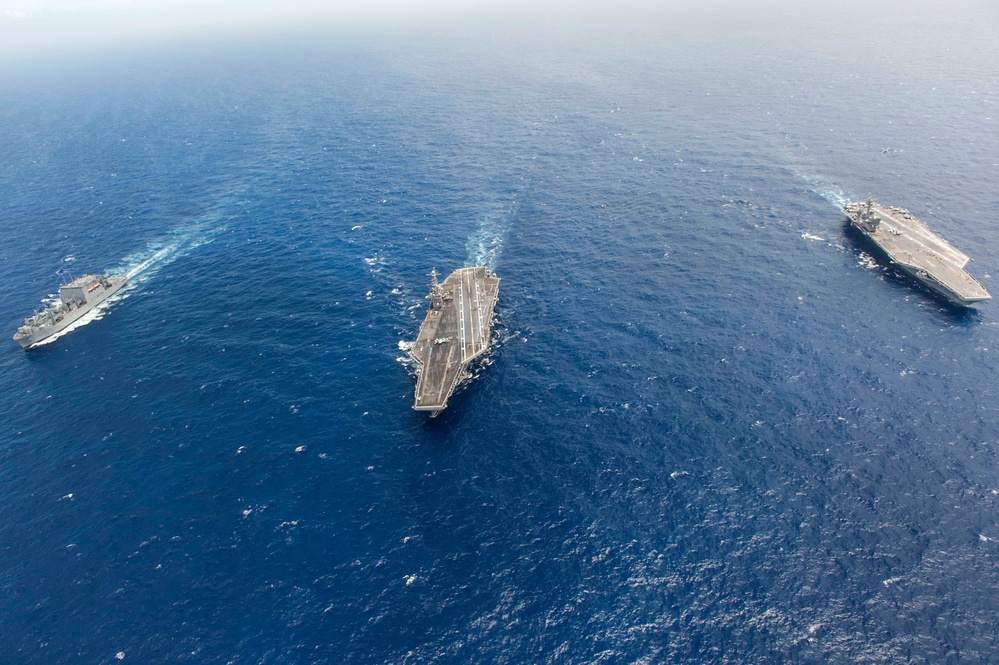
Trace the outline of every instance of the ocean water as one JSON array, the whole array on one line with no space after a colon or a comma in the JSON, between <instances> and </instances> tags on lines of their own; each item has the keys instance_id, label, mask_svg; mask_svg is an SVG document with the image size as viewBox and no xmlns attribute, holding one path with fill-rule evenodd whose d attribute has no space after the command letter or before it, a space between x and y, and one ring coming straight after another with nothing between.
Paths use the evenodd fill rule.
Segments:
<instances>
[{"instance_id":1,"label":"ocean water","mask_svg":"<svg viewBox=\"0 0 999 665\"><path fill-rule=\"evenodd\" d=\"M996 132L999 48L986 27L955 22L923 34L921 25L895 27L927 41L902 53L874 29L843 32L521 29L234 40L100 55L3 71L0 89L0 318L8 335L57 284L84 272L132 273L131 285L83 326L28 354L10 340L0 348L0 657L8 663L329 663L995 662L999 655L998 305L957 310L897 274L847 227L841 203L868 195L908 209L976 260L969 268L990 291L999 293L999 144ZM492 351L439 418L410 410L415 377L405 352L425 313L428 271L486 263L502 277Z\"/></svg>"}]
</instances>

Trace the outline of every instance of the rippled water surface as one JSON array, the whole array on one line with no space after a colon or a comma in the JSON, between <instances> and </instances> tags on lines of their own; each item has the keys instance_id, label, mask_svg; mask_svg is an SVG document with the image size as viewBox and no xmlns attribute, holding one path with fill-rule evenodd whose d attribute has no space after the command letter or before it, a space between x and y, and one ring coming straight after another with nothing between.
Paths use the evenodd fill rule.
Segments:
<instances>
[{"instance_id":1,"label":"rippled water surface","mask_svg":"<svg viewBox=\"0 0 999 665\"><path fill-rule=\"evenodd\" d=\"M979 36L951 54L946 42L902 58L865 33L865 57L833 40L643 32L600 34L534 31L216 44L7 74L0 89L1 327L9 333L58 284L84 272L132 273L131 286L84 326L28 354L10 340L0 351L0 641L7 662L170 662L292 663L995 662L999 629L999 487L996 389L999 316L995 303L958 311L898 275L846 226L842 201L868 196L908 209L976 260L969 268L992 293L999 292L999 178L995 71L996 46ZM404 356L425 312L428 272L485 263L503 278L492 353L436 420L411 411L414 371Z\"/></svg>"}]
</instances>

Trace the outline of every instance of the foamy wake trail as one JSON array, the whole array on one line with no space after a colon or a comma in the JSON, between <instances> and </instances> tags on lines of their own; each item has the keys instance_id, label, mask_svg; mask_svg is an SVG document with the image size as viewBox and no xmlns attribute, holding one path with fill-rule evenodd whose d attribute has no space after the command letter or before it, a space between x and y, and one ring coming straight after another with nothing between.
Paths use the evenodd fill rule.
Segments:
<instances>
[{"instance_id":1,"label":"foamy wake trail","mask_svg":"<svg viewBox=\"0 0 999 665\"><path fill-rule=\"evenodd\" d=\"M112 274L125 275L132 283L144 281L155 274L162 268L196 248L213 241L215 237L225 230L225 226L212 226L207 221L182 227L172 232L172 238L164 242L151 242L145 250L135 253L124 258L121 266L109 272Z\"/></svg>"},{"instance_id":2,"label":"foamy wake trail","mask_svg":"<svg viewBox=\"0 0 999 665\"><path fill-rule=\"evenodd\" d=\"M803 175L799 173L798 176L811 186L812 191L816 193L837 207L840 211L844 211L845 205L849 202L850 198L841 188L834 186L820 178L811 176Z\"/></svg>"},{"instance_id":3,"label":"foamy wake trail","mask_svg":"<svg viewBox=\"0 0 999 665\"><path fill-rule=\"evenodd\" d=\"M116 276L126 276L131 284L139 283L152 276L161 268L194 249L212 241L220 233L224 231L224 227L212 227L206 223L200 223L181 228L173 232L174 240L165 245L161 243L150 243L146 250L127 256L117 268L109 270L108 274ZM35 345L40 346L48 344L81 327L101 318L105 312L111 305L128 296L129 286L127 285L69 326Z\"/></svg>"},{"instance_id":4,"label":"foamy wake trail","mask_svg":"<svg viewBox=\"0 0 999 665\"><path fill-rule=\"evenodd\" d=\"M491 270L495 269L509 231L510 221L514 216L516 211L516 202L509 202L505 207L487 213L482 217L478 230L470 236L466 244L467 257L466 262L466 267L485 266Z\"/></svg>"},{"instance_id":5,"label":"foamy wake trail","mask_svg":"<svg viewBox=\"0 0 999 665\"><path fill-rule=\"evenodd\" d=\"M152 256L133 267L127 270L125 275L128 279L132 279L138 274L151 267L151 266L160 262L172 253L176 248L176 244L155 251Z\"/></svg>"}]
</instances>

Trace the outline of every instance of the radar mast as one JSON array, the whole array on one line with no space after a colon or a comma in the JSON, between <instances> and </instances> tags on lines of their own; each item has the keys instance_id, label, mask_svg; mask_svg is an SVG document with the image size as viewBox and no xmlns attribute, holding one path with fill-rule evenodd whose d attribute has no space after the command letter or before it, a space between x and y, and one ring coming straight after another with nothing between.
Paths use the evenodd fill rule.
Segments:
<instances>
[{"instance_id":1,"label":"radar mast","mask_svg":"<svg viewBox=\"0 0 999 665\"><path fill-rule=\"evenodd\" d=\"M429 275L431 278L431 288L430 293L427 297L431 303L431 309L436 310L440 310L445 302L448 298L443 288L438 281L437 271L433 267L431 272Z\"/></svg>"}]
</instances>

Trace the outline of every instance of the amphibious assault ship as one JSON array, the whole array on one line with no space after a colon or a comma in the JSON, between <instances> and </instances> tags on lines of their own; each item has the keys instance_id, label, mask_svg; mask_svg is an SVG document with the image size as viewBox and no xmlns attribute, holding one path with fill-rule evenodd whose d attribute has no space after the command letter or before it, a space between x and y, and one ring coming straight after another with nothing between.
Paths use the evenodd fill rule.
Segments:
<instances>
[{"instance_id":1,"label":"amphibious assault ship","mask_svg":"<svg viewBox=\"0 0 999 665\"><path fill-rule=\"evenodd\" d=\"M459 269L450 274L443 283L439 283L436 270L431 271L430 307L409 355L418 363L418 378L415 393L414 410L431 411L433 417L446 407L449 398L465 373L466 364L489 349L493 310L497 299L500 280L486 266Z\"/></svg>"},{"instance_id":2,"label":"amphibious assault ship","mask_svg":"<svg viewBox=\"0 0 999 665\"><path fill-rule=\"evenodd\" d=\"M931 289L956 304L967 307L976 302L991 300L991 295L964 269L971 259L932 232L906 210L898 207L886 207L869 198L865 201L849 203L845 207L846 214L851 223L885 252L893 263Z\"/></svg>"},{"instance_id":3,"label":"amphibious assault ship","mask_svg":"<svg viewBox=\"0 0 999 665\"><path fill-rule=\"evenodd\" d=\"M46 307L25 320L23 325L19 327L13 338L25 349L29 349L68 327L120 289L126 283L127 277L110 277L106 275L84 275L60 287L58 300L54 296L42 301Z\"/></svg>"}]
</instances>

